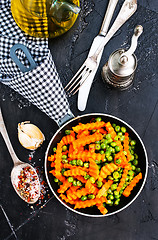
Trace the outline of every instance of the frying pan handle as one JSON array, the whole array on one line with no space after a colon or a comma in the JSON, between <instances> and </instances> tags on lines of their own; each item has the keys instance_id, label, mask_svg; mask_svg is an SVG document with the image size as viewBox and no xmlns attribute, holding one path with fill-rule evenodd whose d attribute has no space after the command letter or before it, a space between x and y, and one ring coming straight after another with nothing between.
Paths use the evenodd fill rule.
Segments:
<instances>
[{"instance_id":1,"label":"frying pan handle","mask_svg":"<svg viewBox=\"0 0 158 240\"><path fill-rule=\"evenodd\" d=\"M73 113L72 113L70 109L69 109L68 113L62 118L57 121L58 126L61 127L62 125L75 117Z\"/></svg>"}]
</instances>

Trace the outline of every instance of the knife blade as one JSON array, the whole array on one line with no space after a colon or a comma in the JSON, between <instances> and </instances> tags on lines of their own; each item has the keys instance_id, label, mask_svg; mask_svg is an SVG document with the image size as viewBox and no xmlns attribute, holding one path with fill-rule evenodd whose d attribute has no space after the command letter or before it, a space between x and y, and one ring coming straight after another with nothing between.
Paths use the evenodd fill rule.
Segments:
<instances>
[{"instance_id":1,"label":"knife blade","mask_svg":"<svg viewBox=\"0 0 158 240\"><path fill-rule=\"evenodd\" d=\"M101 28L99 33L94 39L91 46L88 56L89 57L93 55L100 45L107 32L115 9L118 2L118 0L109 0L109 2ZM78 94L78 108L80 111L84 111L85 110L89 94L92 83L98 68L95 68L97 69L88 77L86 81L80 88ZM98 67L101 59L102 54L104 49L102 49L97 59L97 67Z\"/></svg>"}]
</instances>

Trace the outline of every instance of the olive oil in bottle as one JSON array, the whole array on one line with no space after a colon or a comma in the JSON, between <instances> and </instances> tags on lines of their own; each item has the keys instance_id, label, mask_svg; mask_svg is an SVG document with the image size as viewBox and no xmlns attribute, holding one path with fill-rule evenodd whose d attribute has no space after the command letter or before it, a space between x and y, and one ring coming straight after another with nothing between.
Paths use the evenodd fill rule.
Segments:
<instances>
[{"instance_id":1,"label":"olive oil in bottle","mask_svg":"<svg viewBox=\"0 0 158 240\"><path fill-rule=\"evenodd\" d=\"M11 0L11 11L14 19L18 26L26 33L32 36L42 38L53 38L61 35L67 31L72 27L76 20L80 9L79 6L79 0L64 0L66 1L60 0Z\"/></svg>"}]
</instances>

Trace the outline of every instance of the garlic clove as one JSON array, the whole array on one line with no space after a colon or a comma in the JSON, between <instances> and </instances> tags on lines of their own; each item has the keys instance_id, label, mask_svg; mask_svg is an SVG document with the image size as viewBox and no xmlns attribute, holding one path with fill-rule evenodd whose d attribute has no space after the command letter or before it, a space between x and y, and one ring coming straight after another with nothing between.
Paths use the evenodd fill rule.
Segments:
<instances>
[{"instance_id":1,"label":"garlic clove","mask_svg":"<svg viewBox=\"0 0 158 240\"><path fill-rule=\"evenodd\" d=\"M27 148L25 149L35 150L42 144L45 139L44 135L43 134L39 128L33 124L27 121L23 122L18 124L18 135L19 141L23 147Z\"/></svg>"}]
</instances>

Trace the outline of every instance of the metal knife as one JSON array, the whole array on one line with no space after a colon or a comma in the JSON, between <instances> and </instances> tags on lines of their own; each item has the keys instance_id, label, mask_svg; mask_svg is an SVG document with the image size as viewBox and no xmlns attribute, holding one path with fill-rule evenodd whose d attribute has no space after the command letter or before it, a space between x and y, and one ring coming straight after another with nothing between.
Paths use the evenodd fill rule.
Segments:
<instances>
[{"instance_id":1,"label":"metal knife","mask_svg":"<svg viewBox=\"0 0 158 240\"><path fill-rule=\"evenodd\" d=\"M109 2L105 15L101 28L99 34L95 37L93 41L89 52L88 57L92 56L101 43L104 37L106 36L108 29L111 20L115 9L118 2L118 0L109 0ZM88 97L93 80L97 70L96 68L96 72L95 70L86 81L80 88L78 94L78 108L80 111L84 111L85 110L88 98ZM103 51L104 49L100 52L100 53L97 60L99 67L99 65Z\"/></svg>"}]
</instances>

